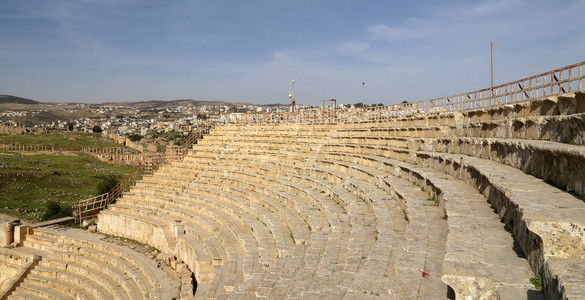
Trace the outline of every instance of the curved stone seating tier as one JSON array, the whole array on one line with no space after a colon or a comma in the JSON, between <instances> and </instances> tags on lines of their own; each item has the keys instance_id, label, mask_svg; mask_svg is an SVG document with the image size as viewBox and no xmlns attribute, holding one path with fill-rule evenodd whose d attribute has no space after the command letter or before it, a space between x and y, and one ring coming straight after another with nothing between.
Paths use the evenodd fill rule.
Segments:
<instances>
[{"instance_id":1,"label":"curved stone seating tier","mask_svg":"<svg viewBox=\"0 0 585 300\"><path fill-rule=\"evenodd\" d=\"M39 263L16 289L8 299L76 299L80 297L86 299L146 299L157 298L164 299L179 296L178 284L168 284L173 281L164 271L158 268L155 261L150 260L144 255L121 246L101 240L103 236L73 229L44 227L34 229L34 234L27 235L23 246L19 250L39 254L42 258Z\"/></svg>"},{"instance_id":2,"label":"curved stone seating tier","mask_svg":"<svg viewBox=\"0 0 585 300\"><path fill-rule=\"evenodd\" d=\"M569 236L564 242L561 237L554 237L552 241L548 238L550 243L555 245L547 245L547 239L543 237L544 243L537 243L537 246L524 245L523 250L528 253L530 259L530 253L542 251L537 247L551 247L557 249L571 244L569 251L574 253L578 258L583 255L582 249L584 248L582 238L578 238L583 230L579 224L584 218L578 214L583 213L583 203L580 199L571 200L570 198L566 204L559 204L551 200L559 197L557 194L563 195L563 193L537 180L530 176L528 176L515 169L517 176L527 180L533 180L526 186L533 186L539 193L544 189L548 189L550 196L544 197L536 193L533 197L542 199L550 202L548 209L540 203L535 204L536 211L540 211L539 215L542 215L542 208L552 212L552 217L557 221L552 221L551 217L545 218L543 227L547 227L550 229L540 229L546 232L539 235L556 235L561 234L561 236L567 235ZM548 256L543 258L536 255L537 259L531 258L532 267L539 273L543 273L549 277L552 281L559 286L554 287L560 291L563 284L562 279L556 278L557 276L549 271L544 270L542 266L547 262ZM518 216L512 217L515 213L511 213L515 211L509 208L510 204L505 205L501 203L498 207L494 204L503 215L502 211L510 212L511 216L505 218L515 224L519 224L519 222L526 222L531 219L528 217L524 220L518 220ZM518 239L523 239L525 244L534 244L535 238L526 233L527 237L517 236ZM505 167L495 163L491 163L491 168L486 167L487 171ZM452 159L447 164L457 166L457 155L451 155ZM572 259L570 261L573 270L579 268L578 260ZM445 159L436 157L446 156L448 154L434 153L431 155L437 160ZM523 226L519 225L514 226L514 232L518 231L522 232L526 231ZM565 213L565 217L558 219L559 213L566 210L562 208L568 208L569 215ZM354 153L367 153L368 147L360 147L360 150ZM517 189L517 184L513 183L506 191L510 190ZM565 253L551 253L552 256L565 256ZM475 158L475 162L482 163L488 163L487 161ZM555 259L556 266L561 264L559 259ZM478 181L477 176L470 175L468 176ZM346 150L349 145L343 145L342 150ZM565 193L563 197L575 198ZM508 176L499 176L502 178L511 178ZM508 200L516 205L520 203ZM438 167L440 171L447 172L441 168ZM529 221L534 225L535 221ZM334 148L334 145L327 146ZM574 287L574 283L569 285ZM577 291L581 290L577 287ZM567 270L562 273L567 273ZM530 249L535 247L537 249ZM479 172L474 170L475 173Z\"/></svg>"},{"instance_id":3,"label":"curved stone seating tier","mask_svg":"<svg viewBox=\"0 0 585 300\"><path fill-rule=\"evenodd\" d=\"M400 151L413 155L413 150L429 151L468 155L487 159L511 166L550 182L559 188L573 192L579 195L585 195L585 179L581 171L585 166L585 146L558 143L546 141L506 139L484 138L407 138L404 142L396 143L389 143L388 148L394 148L394 152L399 148L409 148ZM367 136L358 138L342 139L342 145L349 145L354 148L359 145L355 151L361 151L362 147L373 146L382 149L387 146L380 143L369 143ZM575 176L563 176L568 173Z\"/></svg>"},{"instance_id":4,"label":"curved stone seating tier","mask_svg":"<svg viewBox=\"0 0 585 300\"><path fill-rule=\"evenodd\" d=\"M579 171L585 167L585 146L569 144L563 144L549 141L485 138L429 138L395 137L390 136L382 137L373 134L368 130L364 130L359 134L352 136L334 136L327 140L325 144L339 144L352 146L359 145L354 151L361 151L361 147L372 146L382 150L389 146L391 151L401 151L407 155L414 155L411 150L421 150L464 154L488 159L509 165L548 181L560 188L568 190L583 196L585 192L585 179ZM249 142L242 142L241 148L258 149L268 144L283 143L295 143L290 148L297 150L299 149L316 148L315 144L305 143L293 137L288 137L286 141L272 139L268 136L261 135L261 138L256 138L253 143ZM575 174L575 176L563 176L567 173ZM405 148L401 150L395 148Z\"/></svg>"},{"instance_id":5,"label":"curved stone seating tier","mask_svg":"<svg viewBox=\"0 0 585 300\"><path fill-rule=\"evenodd\" d=\"M544 141L483 138L440 138L436 139L414 139L409 143L411 149L421 149L425 151L442 152L454 154L461 154L486 159L508 165L549 182L566 191L571 191L579 195L585 195L585 181L584 172L579 172L585 168L585 147L583 146ZM566 174L574 174L567 177Z\"/></svg>"},{"instance_id":6,"label":"curved stone seating tier","mask_svg":"<svg viewBox=\"0 0 585 300\"><path fill-rule=\"evenodd\" d=\"M369 276L373 276L376 272L372 270L382 271L382 274L378 274L377 278L383 279L384 271L379 268L380 259L387 261L389 259L383 254L376 254L378 250L380 252L385 252L387 248L391 248L391 234L386 239L384 236L389 233L391 233L391 226L387 225L380 225L379 223L379 227L376 231L378 231L378 235L376 237L377 241L376 246L379 247L374 249L369 252L370 256L364 265L365 266L360 267L361 273L358 274L358 278L354 282L357 283L363 284L367 282L369 289L373 291L376 290L371 287L375 284L371 280L367 280L360 278L365 276L367 276L363 274L369 274ZM412 279L420 279L420 269L424 269L424 263L425 251L415 250L409 250L409 256L411 260L407 267L409 267L412 274L412 276L406 276L404 270L400 271L401 276L396 276L394 273L392 277L397 278L409 278L408 282L404 282L403 287L414 287L414 293L410 290L410 294L402 295L402 296L406 297L410 296L411 297L415 296L418 289L418 285L412 283L416 281ZM375 198L382 199L385 197L382 195L377 195L373 192L365 193L363 190L360 192L364 198L365 197L371 201L371 200ZM417 269L414 265L412 259L415 255L415 253L422 253L422 258L421 263ZM353 188L363 189L364 186L368 186L370 184L364 181L362 181L352 186ZM284 170L294 168L293 166L285 166L276 166L273 168L267 168L270 170ZM243 169L252 165L255 165L254 162L248 162L244 160L238 159L244 164ZM378 217L378 221L382 220L386 220L390 221L391 217L388 215L382 216L382 215ZM238 177L237 170L224 176L234 177ZM425 245L423 242L422 248L420 245L411 247L414 249L422 249L427 250ZM426 241L426 231L422 231L424 236L422 239L418 238L417 241ZM364 289L357 284L354 290ZM392 292L397 295L402 291L397 290ZM227 172L219 170L220 173L213 176L222 176L221 172ZM226 156L223 161L228 161L227 165L229 165L229 161ZM400 215L400 219L404 218L401 212L398 211ZM390 228L389 231L387 227L383 230L380 228L385 226ZM371 190L376 189L370 185L369 189ZM332 174L327 174L327 176L335 176L333 172ZM227 180L223 176L221 180ZM413 211L414 215L419 211ZM263 182L270 182L270 180L266 180ZM423 198L427 195L423 193ZM440 274L440 268L437 273ZM365 271L370 268L369 272ZM367 266L371 264L371 267ZM440 283L440 280L437 281ZM409 183L411 187L412 185ZM422 234L418 234L419 236ZM385 285L388 287L389 285Z\"/></svg>"},{"instance_id":7,"label":"curved stone seating tier","mask_svg":"<svg viewBox=\"0 0 585 300\"><path fill-rule=\"evenodd\" d=\"M500 239L508 238L508 243L502 247L501 251L491 252L487 249L483 251L479 251L480 247L484 243L471 243L467 249L463 249L467 254L472 255L471 262L467 262L468 266L473 266L474 261L475 257L478 253L482 253L482 258L492 259L493 261L497 261L498 259L508 257L507 263L514 265L519 271L515 273L509 272L505 269L501 269L507 265L500 265L499 270L502 274L506 274L506 273L518 275L515 279L520 279L516 282L511 282L508 280L500 280L498 283L496 275L498 268L492 265L495 263L491 261L483 261L481 262L484 267L490 265L493 272L491 276L496 277L488 280L493 280L492 286L486 289L487 296L491 293L495 294L498 287L503 286L514 286L526 290L528 289L530 285L529 280L531 272L525 260L516 261L515 265L511 263L517 258L517 254L512 250L513 246L513 241L503 229L503 225L499 221L499 217L492 212L486 202L484 197L478 194L476 190L474 190L467 186L467 192L463 194L459 193L450 196L449 198L456 199L460 199L462 194L465 197L479 198L476 201L481 208L482 203L484 209L481 213L482 221L486 216L491 216L491 223L488 223L488 228L483 230L484 234L493 232L494 228L500 228L500 232L501 234ZM478 268L471 268L467 274L456 274L450 277L458 278L459 282L453 280L449 283L454 287L459 287L462 294L478 287L466 286L465 280L460 278L477 278L484 277L484 274L490 274L486 270L482 270ZM452 210L456 211L456 216L453 222L457 222L457 217L461 214L465 215L467 219L467 213L461 213L458 211L462 211L462 204L457 203ZM336 164L347 169L347 165L343 166L337 162L345 160L340 156L332 156L332 161L328 163ZM440 195L443 195L442 189L446 189L454 183L451 182L447 183L443 183L444 187L434 192ZM370 182L376 182L380 179L375 177L370 170L370 173L365 175L372 177ZM462 238L454 238L454 241L447 245L459 245ZM349 158L351 160L355 160L358 154L345 154L345 158ZM452 255L457 258L461 253L462 249L455 249L460 251ZM476 236L482 236L481 234L474 231L469 235ZM459 221L461 223L468 225L472 222L465 219L465 222ZM363 173L364 172L363 168L360 168L359 172ZM409 165L402 164L401 169ZM456 191L460 191L462 187L459 186ZM342 170L338 169L333 173L337 173ZM265 153L261 154L258 154L259 156L266 155ZM493 256L488 255L487 253L493 253ZM358 178L360 174L354 174ZM315 156L319 157L321 155L317 154ZM451 193L456 193L452 189ZM462 231L459 227L457 231ZM373 156L373 158L378 158L377 156ZM462 264L458 267L464 267ZM461 183L465 188L465 184ZM447 214L449 214L449 210L447 210ZM289 167L294 168L294 166L290 166ZM421 176L420 178L426 178ZM427 177L425 180L429 180ZM476 221L472 223L478 223ZM524 261L523 267L521 267ZM451 200L452 202L456 200Z\"/></svg>"},{"instance_id":8,"label":"curved stone seating tier","mask_svg":"<svg viewBox=\"0 0 585 300\"><path fill-rule=\"evenodd\" d=\"M316 234L322 234L320 233L313 233ZM310 239L313 240L317 240L315 239ZM218 187L220 187L219 184ZM308 249L309 251L311 250L309 249ZM318 250L320 249L315 249ZM315 252L314 250L313 252ZM200 189L200 191L201 191L201 190ZM233 192L233 191L232 190L232 192ZM314 225L315 227L315 224ZM298 239L298 238L297 237L297 239ZM309 247L310 249L310 246ZM313 254L313 256L314 256L314 255ZM271 292L271 294L272 294L272 293Z\"/></svg>"},{"instance_id":9,"label":"curved stone seating tier","mask_svg":"<svg viewBox=\"0 0 585 300\"><path fill-rule=\"evenodd\" d=\"M285 270L285 274L291 272L298 273L302 270L310 270L311 267L317 265L319 261L310 261L317 259L319 256L312 256L304 255L303 260L298 262L304 263L305 267L301 268L290 264L286 258L294 253L285 249L304 248L304 253L319 252L321 249L321 244L316 241L320 240L316 238L310 238L312 234L309 234L310 227L306 223L302 226L294 222L294 215L288 214L285 216L281 216L282 220L286 223L289 228L290 236L296 245L282 245L276 244L279 250L279 254L285 258L283 262L285 266L292 265L294 269ZM218 180L222 183L213 183L216 189L229 190L231 194L239 194L242 192L249 195L249 201L257 202L253 198L260 198L260 195L253 195L254 192L242 189L237 192L234 185L240 185L245 182L236 180L232 180L222 177L217 177L210 175L210 177L202 177L203 181L196 181L195 184L199 191L203 185L209 186L208 182ZM255 207L260 208L265 206L268 210L272 211L277 215L288 210L274 210L278 207L273 203L263 203ZM278 278L273 276L277 274L274 269L268 278L264 277L264 281L261 285L262 287L271 282L274 284ZM278 234L273 230L278 229L273 225L271 230L271 234ZM256 291L257 296L263 293L260 289ZM280 235L284 235L284 230L279 230ZM277 220L269 221L275 224ZM292 261L298 258L293 256ZM315 235L320 235L323 233L315 233ZM269 293L274 296L273 291ZM227 182L232 182L232 186ZM304 247L299 246L304 245Z\"/></svg>"},{"instance_id":10,"label":"curved stone seating tier","mask_svg":"<svg viewBox=\"0 0 585 300\"><path fill-rule=\"evenodd\" d=\"M566 274L577 272L572 276L577 276L585 270L585 202L568 193L563 192L543 182L516 169L487 160L460 155L453 155L441 153L419 153L417 157L421 163L444 171L454 175L474 186L487 196L489 201L501 215L502 219L513 227L514 236L527 257L532 267L537 273L545 275L551 282L547 287L550 294L566 293L570 296L573 292L580 297L585 296L585 281L574 285L573 280L569 279L568 286L564 286L563 278L552 272L559 269L559 265L564 266L564 279L572 278ZM552 258L557 268L547 267Z\"/></svg>"}]
</instances>

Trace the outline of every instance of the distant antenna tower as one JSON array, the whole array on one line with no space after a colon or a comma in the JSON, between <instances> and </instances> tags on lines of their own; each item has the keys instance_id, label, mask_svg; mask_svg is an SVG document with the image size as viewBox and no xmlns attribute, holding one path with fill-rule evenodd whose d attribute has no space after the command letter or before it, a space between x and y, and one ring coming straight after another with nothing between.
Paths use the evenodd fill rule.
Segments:
<instances>
[{"instance_id":1,"label":"distant antenna tower","mask_svg":"<svg viewBox=\"0 0 585 300\"><path fill-rule=\"evenodd\" d=\"M295 81L293 79L292 82L292 91L289 95L289 98L291 98L291 103L290 107L291 112L294 112L295 110L295 104L294 89L294 85Z\"/></svg>"}]
</instances>

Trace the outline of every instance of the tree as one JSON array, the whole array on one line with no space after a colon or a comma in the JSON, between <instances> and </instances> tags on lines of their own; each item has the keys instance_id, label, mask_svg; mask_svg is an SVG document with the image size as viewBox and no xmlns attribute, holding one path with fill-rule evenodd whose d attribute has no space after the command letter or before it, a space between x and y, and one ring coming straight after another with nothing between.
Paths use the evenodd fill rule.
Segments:
<instances>
[{"instance_id":1,"label":"tree","mask_svg":"<svg viewBox=\"0 0 585 300\"><path fill-rule=\"evenodd\" d=\"M74 129L74 122L69 122L68 125L68 131L73 131Z\"/></svg>"},{"instance_id":2,"label":"tree","mask_svg":"<svg viewBox=\"0 0 585 300\"><path fill-rule=\"evenodd\" d=\"M92 129L93 132L97 133L101 133L102 131L101 127L99 125L95 125Z\"/></svg>"}]
</instances>

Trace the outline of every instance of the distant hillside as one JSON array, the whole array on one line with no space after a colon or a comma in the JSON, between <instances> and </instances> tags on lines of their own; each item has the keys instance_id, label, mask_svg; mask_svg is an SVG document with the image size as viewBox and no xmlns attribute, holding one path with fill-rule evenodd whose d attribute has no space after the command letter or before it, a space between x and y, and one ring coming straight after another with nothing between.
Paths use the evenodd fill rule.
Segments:
<instances>
[{"instance_id":1,"label":"distant hillside","mask_svg":"<svg viewBox=\"0 0 585 300\"><path fill-rule=\"evenodd\" d=\"M29 104L39 104L40 102L33 100L19 97L8 95L0 95L0 103L10 103Z\"/></svg>"},{"instance_id":2,"label":"distant hillside","mask_svg":"<svg viewBox=\"0 0 585 300\"><path fill-rule=\"evenodd\" d=\"M138 108L163 108L181 106L179 105L186 106L217 105L233 106L238 105L249 105L251 104L235 103L231 103L223 101L207 101L188 99L182 99L178 100L165 101L159 100L154 100L135 102L109 102L98 104L102 106L117 105L117 106L121 105Z\"/></svg>"}]
</instances>

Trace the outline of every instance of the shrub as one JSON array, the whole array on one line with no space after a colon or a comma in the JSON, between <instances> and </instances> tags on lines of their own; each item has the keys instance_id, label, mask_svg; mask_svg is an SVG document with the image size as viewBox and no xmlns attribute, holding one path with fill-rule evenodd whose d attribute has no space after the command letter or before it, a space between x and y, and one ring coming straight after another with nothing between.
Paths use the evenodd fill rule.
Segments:
<instances>
[{"instance_id":1,"label":"shrub","mask_svg":"<svg viewBox=\"0 0 585 300\"><path fill-rule=\"evenodd\" d=\"M539 275L536 276L531 278L530 280L532 284L534 284L536 290L541 291L542 291L543 287L542 277Z\"/></svg>"},{"instance_id":2,"label":"shrub","mask_svg":"<svg viewBox=\"0 0 585 300\"><path fill-rule=\"evenodd\" d=\"M132 142L139 142L143 137L144 136L134 133L133 134L129 134L128 137Z\"/></svg>"},{"instance_id":3,"label":"shrub","mask_svg":"<svg viewBox=\"0 0 585 300\"><path fill-rule=\"evenodd\" d=\"M46 205L46 210L42 217L43 221L49 220L56 219L64 217L72 216L73 213L73 209L70 205L66 204L59 204L58 202L54 201L49 201Z\"/></svg>"},{"instance_id":4,"label":"shrub","mask_svg":"<svg viewBox=\"0 0 585 300\"><path fill-rule=\"evenodd\" d=\"M99 195L107 193L115 187L119 182L119 181L117 177L113 175L109 175L101 181L98 187L97 195Z\"/></svg>"}]
</instances>

